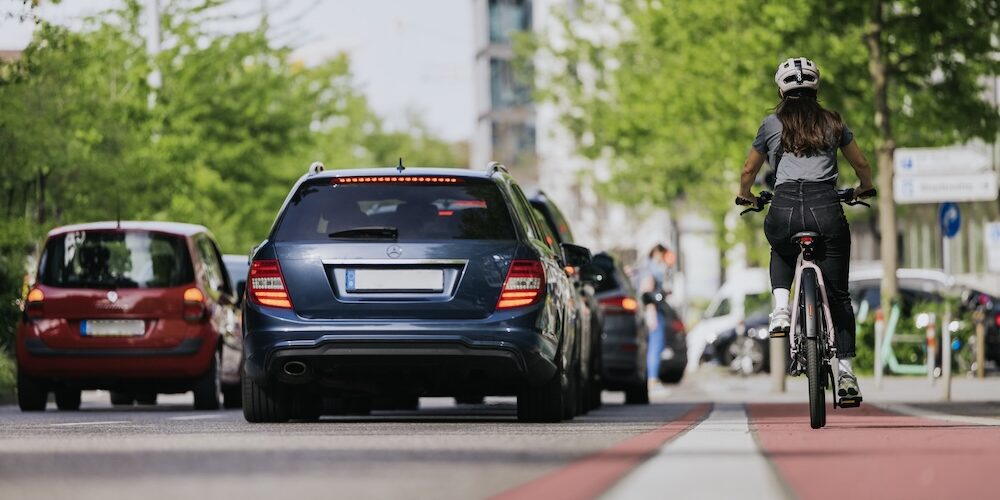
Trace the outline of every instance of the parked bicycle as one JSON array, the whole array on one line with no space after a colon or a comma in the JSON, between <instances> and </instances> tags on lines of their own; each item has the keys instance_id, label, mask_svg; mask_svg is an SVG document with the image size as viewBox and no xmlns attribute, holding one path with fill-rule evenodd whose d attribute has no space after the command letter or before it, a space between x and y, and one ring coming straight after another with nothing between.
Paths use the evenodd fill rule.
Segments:
<instances>
[{"instance_id":1,"label":"parked bicycle","mask_svg":"<svg viewBox=\"0 0 1000 500\"><path fill-rule=\"evenodd\" d=\"M792 240L801 250L796 264L794 299L789 332L776 332L771 334L771 338L783 338L791 333L789 374L796 376L805 373L808 379L810 425L814 430L826 426L825 392L828 387L832 388L836 385L831 360L836 357L834 330L823 273L816 262L816 245L822 236L818 232L805 231L792 235ZM850 206L871 206L857 198L876 196L874 188L856 197L854 189L837 190L838 200ZM834 396L833 407L851 408L860 406L862 399L860 395L850 395L845 392ZM772 200L773 194L765 191L760 194L755 205L742 211L741 216L751 212L761 212ZM736 204L745 206L747 201L737 197Z\"/></svg>"}]
</instances>

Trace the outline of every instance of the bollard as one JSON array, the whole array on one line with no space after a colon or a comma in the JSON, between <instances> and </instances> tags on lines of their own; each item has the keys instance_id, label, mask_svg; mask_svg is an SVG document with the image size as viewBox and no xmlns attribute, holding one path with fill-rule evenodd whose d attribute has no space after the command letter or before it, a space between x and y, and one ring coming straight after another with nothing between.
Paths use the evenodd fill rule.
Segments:
<instances>
[{"instance_id":1,"label":"bollard","mask_svg":"<svg viewBox=\"0 0 1000 500\"><path fill-rule=\"evenodd\" d=\"M786 393L786 375L788 364L788 353L790 348L787 342L787 338L769 338L770 346L769 352L770 356L770 372L772 383L772 392L779 393Z\"/></svg>"},{"instance_id":2,"label":"bollard","mask_svg":"<svg viewBox=\"0 0 1000 500\"><path fill-rule=\"evenodd\" d=\"M942 342L941 346L942 358L943 401L951 401L952 350L951 327L951 313L950 308L945 310L942 323Z\"/></svg>"},{"instance_id":3,"label":"bollard","mask_svg":"<svg viewBox=\"0 0 1000 500\"><path fill-rule=\"evenodd\" d=\"M875 380L876 388L881 389L884 369L884 354L882 349L882 345L884 336L885 323L883 309L878 309L875 313L875 321L874 325L875 335Z\"/></svg>"},{"instance_id":4,"label":"bollard","mask_svg":"<svg viewBox=\"0 0 1000 500\"><path fill-rule=\"evenodd\" d=\"M935 315L931 313L927 313L926 338L927 361L926 362L929 381L933 384L935 379L936 355L937 350L936 339L936 319Z\"/></svg>"},{"instance_id":5,"label":"bollard","mask_svg":"<svg viewBox=\"0 0 1000 500\"><path fill-rule=\"evenodd\" d=\"M976 326L976 377L982 379L985 375L985 312L980 309L975 312L974 319Z\"/></svg>"}]
</instances>

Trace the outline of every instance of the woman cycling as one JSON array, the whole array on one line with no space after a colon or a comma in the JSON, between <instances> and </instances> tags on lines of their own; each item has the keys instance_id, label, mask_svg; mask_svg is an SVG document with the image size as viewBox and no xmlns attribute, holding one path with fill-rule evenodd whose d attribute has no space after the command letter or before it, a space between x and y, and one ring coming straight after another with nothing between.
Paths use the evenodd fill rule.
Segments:
<instances>
[{"instance_id":1,"label":"woman cycling","mask_svg":"<svg viewBox=\"0 0 1000 500\"><path fill-rule=\"evenodd\" d=\"M770 329L773 334L787 334L790 328L789 296L799 250L790 238L801 230L821 233L817 261L823 273L830 303L839 368L838 393L841 397L861 395L850 361L855 355L855 319L848 291L851 238L849 226L836 193L838 178L837 149L841 150L861 180L855 196L863 196L873 191L871 167L838 113L824 109L816 99L821 74L814 62L805 58L792 58L780 64L775 75L781 100L773 113L763 120L742 171L739 199L748 204L758 202L751 188L765 159L776 169L775 194L764 222L765 234L771 246L770 276L775 304L770 319Z\"/></svg>"}]
</instances>

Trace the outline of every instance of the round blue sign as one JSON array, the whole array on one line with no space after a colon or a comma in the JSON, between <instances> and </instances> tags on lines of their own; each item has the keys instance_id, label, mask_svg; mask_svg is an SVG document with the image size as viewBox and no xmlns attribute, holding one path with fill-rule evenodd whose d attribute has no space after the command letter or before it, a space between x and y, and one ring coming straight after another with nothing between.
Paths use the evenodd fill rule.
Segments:
<instances>
[{"instance_id":1,"label":"round blue sign","mask_svg":"<svg viewBox=\"0 0 1000 500\"><path fill-rule=\"evenodd\" d=\"M941 228L942 234L945 238L952 238L956 236L961 226L961 213L958 205L951 202L945 202L940 205L939 210L939 223Z\"/></svg>"}]
</instances>

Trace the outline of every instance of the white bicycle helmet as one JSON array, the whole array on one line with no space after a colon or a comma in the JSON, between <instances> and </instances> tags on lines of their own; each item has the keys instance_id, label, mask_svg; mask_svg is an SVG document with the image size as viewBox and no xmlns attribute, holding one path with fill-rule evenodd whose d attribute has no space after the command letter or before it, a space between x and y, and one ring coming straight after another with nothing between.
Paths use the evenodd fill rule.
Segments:
<instances>
[{"instance_id":1,"label":"white bicycle helmet","mask_svg":"<svg viewBox=\"0 0 1000 500\"><path fill-rule=\"evenodd\" d=\"M780 64L775 74L775 81L782 93L801 88L817 89L820 81L820 73L818 67L813 61L803 57L791 58Z\"/></svg>"}]
</instances>

